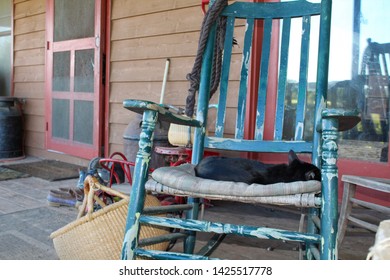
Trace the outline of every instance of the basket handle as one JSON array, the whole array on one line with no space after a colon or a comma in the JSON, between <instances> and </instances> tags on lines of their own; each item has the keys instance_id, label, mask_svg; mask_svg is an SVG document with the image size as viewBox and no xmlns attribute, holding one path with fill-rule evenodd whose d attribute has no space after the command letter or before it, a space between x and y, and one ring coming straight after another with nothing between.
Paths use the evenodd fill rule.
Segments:
<instances>
[{"instance_id":1,"label":"basket handle","mask_svg":"<svg viewBox=\"0 0 390 280\"><path fill-rule=\"evenodd\" d=\"M96 197L95 192L100 190L108 194L119 197L123 199L129 199L129 196L122 193L111 188L106 187L98 182L97 178L89 175L84 179L84 197L83 202L80 208L79 207L79 212L77 218L78 219L85 215L85 211L87 208L87 216L91 216L93 211L93 205L95 200L102 207L106 206L104 202L97 196Z\"/></svg>"}]
</instances>

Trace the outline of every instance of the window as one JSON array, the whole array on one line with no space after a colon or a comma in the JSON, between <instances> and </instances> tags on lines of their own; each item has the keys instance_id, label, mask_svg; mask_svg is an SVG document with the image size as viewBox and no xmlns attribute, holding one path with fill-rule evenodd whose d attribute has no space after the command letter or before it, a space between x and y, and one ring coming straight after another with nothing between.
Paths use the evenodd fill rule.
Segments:
<instances>
[{"instance_id":1,"label":"window","mask_svg":"<svg viewBox=\"0 0 390 280\"><path fill-rule=\"evenodd\" d=\"M389 108L389 75L388 70L390 50L390 35L387 30L390 23L387 13L390 8L390 2L386 0L335 0L333 10L333 16L330 69L329 76L329 106L350 109L357 109L361 115L362 121L353 129L342 134L340 142L340 157L377 162L388 162Z\"/></svg>"},{"instance_id":2,"label":"window","mask_svg":"<svg viewBox=\"0 0 390 280\"><path fill-rule=\"evenodd\" d=\"M357 110L361 116L362 120L355 128L340 134L339 157L375 162L388 162L389 109L389 74L388 69L390 62L390 34L388 30L390 19L387 14L390 9L390 0L333 0L329 74L328 101L328 107ZM289 139L292 132L288 130L288 122L295 113L294 108L294 102L296 98L299 61L295 55L290 55L288 77L287 95L286 108L291 108L291 115L285 115L284 139ZM312 109L310 97L310 92L316 89L310 81L314 74L310 70L315 68L316 60L309 58L309 76L307 109L309 114ZM318 36L318 34L311 34L311 36ZM317 46L310 46L312 50ZM301 23L297 23L298 28ZM315 0L311 2L319 2Z\"/></svg>"}]
</instances>

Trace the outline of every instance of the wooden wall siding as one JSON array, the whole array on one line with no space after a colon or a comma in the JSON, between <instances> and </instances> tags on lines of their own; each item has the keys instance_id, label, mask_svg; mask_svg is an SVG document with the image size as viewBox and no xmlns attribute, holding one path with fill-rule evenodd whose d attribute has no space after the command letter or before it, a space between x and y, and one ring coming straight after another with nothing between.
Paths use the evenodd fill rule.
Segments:
<instances>
[{"instance_id":1,"label":"wooden wall siding","mask_svg":"<svg viewBox=\"0 0 390 280\"><path fill-rule=\"evenodd\" d=\"M22 18L31 17L29 16L38 15L44 13L45 9L45 5L46 1L44 0L35 0L33 1L15 1L14 16L15 19Z\"/></svg>"},{"instance_id":2,"label":"wooden wall siding","mask_svg":"<svg viewBox=\"0 0 390 280\"><path fill-rule=\"evenodd\" d=\"M146 4L140 5L140 0L114 0L112 4L112 20L122 18L143 15L153 13L157 13L172 10L190 7L199 6L201 1L197 0L163 0L165 1L157 0L148 0Z\"/></svg>"},{"instance_id":3,"label":"wooden wall siding","mask_svg":"<svg viewBox=\"0 0 390 280\"><path fill-rule=\"evenodd\" d=\"M161 1L157 0L151 0L142 2L133 0L124 1L120 0L113 0L111 18L111 48L109 112L109 122L110 132L109 137L110 147L110 153L123 150L123 135L127 124L136 116L127 110L123 109L122 101L127 98L142 98L159 102L166 58L171 60L164 102L176 105L184 105L188 83L184 76L192 69L193 59L196 52L200 26L203 16L197 0L182 0L178 1L170 0Z\"/></svg>"},{"instance_id":4,"label":"wooden wall siding","mask_svg":"<svg viewBox=\"0 0 390 280\"><path fill-rule=\"evenodd\" d=\"M14 23L14 27L15 35L19 35L45 30L45 14L40 14L42 15L35 15L23 18L15 19ZM35 1L37 0L32 0L28 2Z\"/></svg>"},{"instance_id":5,"label":"wooden wall siding","mask_svg":"<svg viewBox=\"0 0 390 280\"><path fill-rule=\"evenodd\" d=\"M33 33L20 34L14 38L14 51L15 51L40 48L45 45L45 31L37 31Z\"/></svg>"},{"instance_id":6,"label":"wooden wall siding","mask_svg":"<svg viewBox=\"0 0 390 280\"><path fill-rule=\"evenodd\" d=\"M123 108L122 101L127 98L141 98L159 102L166 59L170 58L170 66L164 99L164 103L182 107L184 106L189 84L185 77L192 69L198 45L199 32L203 18L200 6L201 0L150 0L141 2L137 0L112 0L111 23L110 83L109 110L109 153L123 149L123 134L128 123L134 118L134 114ZM241 59L241 55L237 55L232 65L230 90L237 92L238 84L234 82L240 73L240 65L236 62ZM228 119L228 130L234 131L234 119ZM234 104L238 94L234 93L230 104ZM242 35L237 34L239 42ZM235 52L241 52L238 46ZM237 25L243 25L240 21Z\"/></svg>"},{"instance_id":7,"label":"wooden wall siding","mask_svg":"<svg viewBox=\"0 0 390 280\"><path fill-rule=\"evenodd\" d=\"M168 34L195 31L197 28L201 19L202 15L198 7L191 7L186 9L174 10L160 13L156 13L115 20L112 26L112 39L114 40L128 38L136 38L150 36L158 36L164 34ZM148 25L146 29L146 24Z\"/></svg>"},{"instance_id":8,"label":"wooden wall siding","mask_svg":"<svg viewBox=\"0 0 390 280\"><path fill-rule=\"evenodd\" d=\"M43 156L45 152L44 142L45 124L44 118L45 108L44 92L45 70L45 20L46 0L37 0L21 1L14 0L14 62L14 95L19 98L23 98L27 101L24 106L25 124L25 140L26 152L30 155Z\"/></svg>"},{"instance_id":9,"label":"wooden wall siding","mask_svg":"<svg viewBox=\"0 0 390 280\"><path fill-rule=\"evenodd\" d=\"M178 106L184 106L189 84L185 75L190 72L192 68L197 48L200 27L203 17L200 7L200 0L150 0L146 1L132 0L111 0L110 70L109 113L108 117L109 123L109 153L123 150L123 133L128 123L133 119L134 115L122 107L122 101L127 98L143 98L157 102L159 101L166 58L171 60L164 102ZM14 96L26 99L26 103L24 107L25 121L26 151L29 155L62 159L77 163L85 163L82 159L50 153L45 150L45 122L44 117L45 99L45 32L46 0L13 0L14 6L14 62ZM234 66L232 72L232 76L237 75L239 69ZM238 88L237 84L233 81L230 86L232 90Z\"/></svg>"}]
</instances>

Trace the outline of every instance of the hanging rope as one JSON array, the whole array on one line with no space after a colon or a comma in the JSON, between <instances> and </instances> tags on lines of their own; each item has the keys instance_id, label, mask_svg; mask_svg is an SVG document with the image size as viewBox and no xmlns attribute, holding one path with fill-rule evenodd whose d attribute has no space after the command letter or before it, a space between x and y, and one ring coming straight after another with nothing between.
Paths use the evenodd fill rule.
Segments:
<instances>
[{"instance_id":1,"label":"hanging rope","mask_svg":"<svg viewBox=\"0 0 390 280\"><path fill-rule=\"evenodd\" d=\"M192 117L194 113L195 101L196 92L197 92L199 88L201 67L202 67L203 56L210 31L213 24L217 23L216 38L216 43L214 47L213 68L212 67L211 81L210 98L214 94L218 87L220 79L221 66L226 22L226 18L219 17L219 14L228 3L228 0L217 0L208 10L203 20L198 45L198 49L192 71L187 76L187 78L190 82L190 87L188 91L188 95L186 101L186 115Z\"/></svg>"}]
</instances>

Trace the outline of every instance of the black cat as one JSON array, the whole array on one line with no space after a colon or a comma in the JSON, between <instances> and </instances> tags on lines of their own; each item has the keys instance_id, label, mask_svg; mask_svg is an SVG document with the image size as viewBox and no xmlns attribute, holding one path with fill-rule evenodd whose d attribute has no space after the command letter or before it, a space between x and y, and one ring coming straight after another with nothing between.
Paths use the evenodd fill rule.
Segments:
<instances>
[{"instance_id":1,"label":"black cat","mask_svg":"<svg viewBox=\"0 0 390 280\"><path fill-rule=\"evenodd\" d=\"M321 181L321 172L315 165L302 161L298 158L294 151L290 150L288 157L290 163L286 164L266 164L259 161L241 158L217 157L205 157L195 168L196 176L207 179L224 181L243 182L249 184L255 183L260 184L270 184L282 182L289 182L315 180Z\"/></svg>"}]
</instances>

